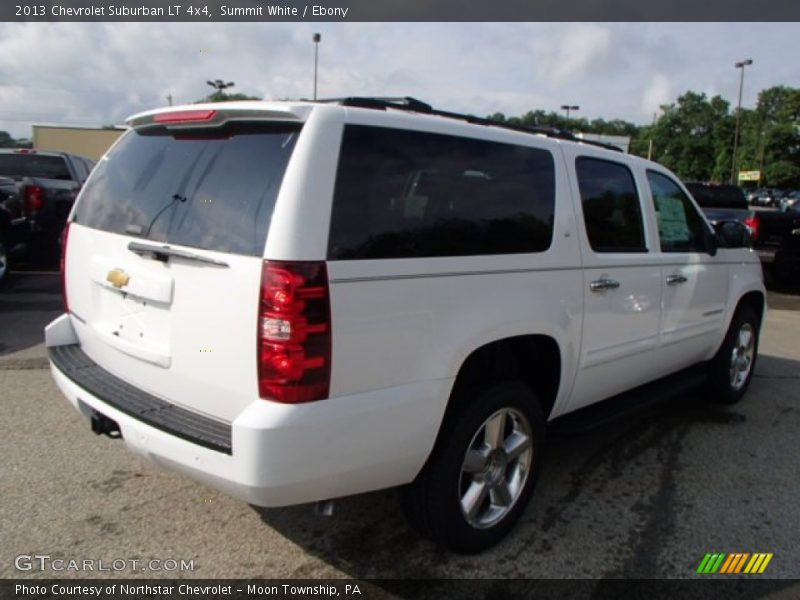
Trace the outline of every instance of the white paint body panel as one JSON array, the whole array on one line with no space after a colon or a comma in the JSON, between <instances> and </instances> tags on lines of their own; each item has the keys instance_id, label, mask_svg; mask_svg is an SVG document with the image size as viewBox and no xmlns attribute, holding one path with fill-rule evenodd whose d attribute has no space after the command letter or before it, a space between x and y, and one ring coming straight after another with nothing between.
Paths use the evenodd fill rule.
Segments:
<instances>
[{"instance_id":1,"label":"white paint body panel","mask_svg":"<svg viewBox=\"0 0 800 600\"><path fill-rule=\"evenodd\" d=\"M757 256L746 250L721 250L716 257L664 256L658 251L655 217L643 201L648 253L636 255L596 255L588 248L573 168L576 155L592 155L621 161L633 168L640 194L644 194L646 161L587 146L431 116L318 104L234 103L241 110L264 110L267 117L305 121L278 195L263 256L266 260L326 260L332 199L341 138L345 123L413 129L543 148L553 152L556 170L556 208L552 246L543 253L517 255L342 261L328 261L333 339L330 399L299 405L278 404L258 398L256 363L256 324L262 258L186 249L229 264L226 268L171 259L168 264L140 257L126 249L130 238L72 224L67 262L67 284L72 315L58 318L46 329L47 346L77 343L92 360L115 376L159 398L232 425L232 456L209 450L153 428L123 414L79 388L54 367L52 372L60 389L75 406L79 399L119 423L126 443L136 451L256 505L275 506L336 497L407 483L416 476L432 450L454 381L465 359L480 347L497 340L527 334L549 335L557 344L561 355L561 382L550 419L651 380L715 354L739 297L750 291L764 293ZM105 280L110 269L122 269L132 276L131 294L123 294ZM600 294L589 292L589 283L602 275L620 280L620 289ZM666 290L663 279L675 269L693 282L679 290Z\"/></svg>"}]
</instances>

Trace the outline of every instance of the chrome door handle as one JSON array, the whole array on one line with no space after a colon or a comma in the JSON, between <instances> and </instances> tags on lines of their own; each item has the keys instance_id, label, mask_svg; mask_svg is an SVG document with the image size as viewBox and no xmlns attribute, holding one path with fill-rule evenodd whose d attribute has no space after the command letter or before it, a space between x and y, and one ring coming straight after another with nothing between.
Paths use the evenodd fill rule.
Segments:
<instances>
[{"instance_id":1,"label":"chrome door handle","mask_svg":"<svg viewBox=\"0 0 800 600\"><path fill-rule=\"evenodd\" d=\"M687 278L680 274L674 274L667 276L666 281L667 285L678 285L687 282Z\"/></svg>"},{"instance_id":2,"label":"chrome door handle","mask_svg":"<svg viewBox=\"0 0 800 600\"><path fill-rule=\"evenodd\" d=\"M615 289L620 287L620 283L613 279L606 278L602 278L590 282L590 290L594 292L600 292L611 289Z\"/></svg>"}]
</instances>

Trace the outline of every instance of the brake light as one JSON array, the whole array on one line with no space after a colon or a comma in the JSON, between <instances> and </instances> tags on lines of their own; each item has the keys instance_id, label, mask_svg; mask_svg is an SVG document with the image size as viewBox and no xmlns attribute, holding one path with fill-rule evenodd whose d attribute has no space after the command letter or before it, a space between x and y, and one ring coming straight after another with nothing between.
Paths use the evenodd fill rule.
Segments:
<instances>
[{"instance_id":1,"label":"brake light","mask_svg":"<svg viewBox=\"0 0 800 600\"><path fill-rule=\"evenodd\" d=\"M760 223L759 217L757 215L753 215L743 220L743 223L750 229L752 241L756 241L758 239Z\"/></svg>"},{"instance_id":2,"label":"brake light","mask_svg":"<svg viewBox=\"0 0 800 600\"><path fill-rule=\"evenodd\" d=\"M27 185L24 190L24 198L23 211L26 216L32 216L41 211L44 205L44 191L40 186L32 185Z\"/></svg>"},{"instance_id":3,"label":"brake light","mask_svg":"<svg viewBox=\"0 0 800 600\"><path fill-rule=\"evenodd\" d=\"M185 111L177 111L158 114L154 116L154 123L171 123L194 122L200 122L209 121L215 117L217 110L187 110Z\"/></svg>"},{"instance_id":4,"label":"brake light","mask_svg":"<svg viewBox=\"0 0 800 600\"><path fill-rule=\"evenodd\" d=\"M264 399L287 403L307 402L327 398L329 393L331 366L331 322L327 270L324 262L285 262L263 261L258 320L258 372L259 394Z\"/></svg>"},{"instance_id":5,"label":"brake light","mask_svg":"<svg viewBox=\"0 0 800 600\"><path fill-rule=\"evenodd\" d=\"M62 295L65 311L69 314L69 304L67 295L66 278L66 256L68 245L68 240L71 222L67 222L62 234L61 243L60 270Z\"/></svg>"}]
</instances>

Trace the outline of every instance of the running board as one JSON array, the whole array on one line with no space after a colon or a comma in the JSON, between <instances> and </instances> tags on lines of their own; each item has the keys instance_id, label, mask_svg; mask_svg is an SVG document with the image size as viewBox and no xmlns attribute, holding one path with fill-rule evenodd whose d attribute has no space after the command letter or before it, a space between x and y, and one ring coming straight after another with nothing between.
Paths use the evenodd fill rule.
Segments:
<instances>
[{"instance_id":1,"label":"running board","mask_svg":"<svg viewBox=\"0 0 800 600\"><path fill-rule=\"evenodd\" d=\"M576 411L557 418L550 422L548 426L553 432L563 434L578 434L588 432L621 418L632 415L696 389L704 384L707 378L707 367L704 363L686 369Z\"/></svg>"}]
</instances>

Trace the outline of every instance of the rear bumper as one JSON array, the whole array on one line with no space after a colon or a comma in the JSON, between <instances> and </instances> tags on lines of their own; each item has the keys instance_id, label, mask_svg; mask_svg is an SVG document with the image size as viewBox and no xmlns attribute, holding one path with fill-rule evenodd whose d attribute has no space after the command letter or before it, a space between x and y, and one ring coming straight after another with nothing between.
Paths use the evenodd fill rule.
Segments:
<instances>
[{"instance_id":1,"label":"rear bumper","mask_svg":"<svg viewBox=\"0 0 800 600\"><path fill-rule=\"evenodd\" d=\"M280 506L333 498L408 483L419 472L434 444L452 382L448 379L418 383L304 404L290 405L255 399L230 425L231 453L199 444L165 430L151 419L149 423L120 409L119 400L107 401L90 392L55 363L51 362L51 370L56 384L74 407L79 410L79 400L118 424L124 441L130 449L168 468L178 471L238 498L259 506ZM49 348L78 344L68 315L62 315L46 328L46 341Z\"/></svg>"}]
</instances>

